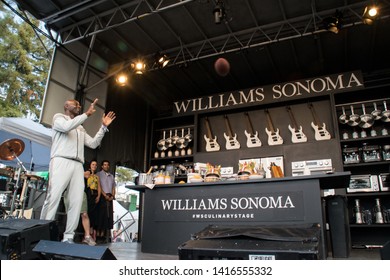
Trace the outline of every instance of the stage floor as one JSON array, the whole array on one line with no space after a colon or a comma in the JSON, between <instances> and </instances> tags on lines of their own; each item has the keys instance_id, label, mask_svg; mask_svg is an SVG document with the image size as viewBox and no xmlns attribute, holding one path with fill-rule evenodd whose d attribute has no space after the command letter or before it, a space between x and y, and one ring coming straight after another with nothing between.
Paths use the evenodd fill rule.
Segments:
<instances>
[{"instance_id":1,"label":"stage floor","mask_svg":"<svg viewBox=\"0 0 390 280\"><path fill-rule=\"evenodd\" d=\"M122 242L116 243L111 243L103 245L108 247L118 260L177 260L179 259L178 255L153 254L141 252L141 244L136 242L132 243ZM379 249L352 249L351 254L348 260L380 260L380 254ZM330 252L327 259L333 259ZM346 260L343 258L339 260Z\"/></svg>"}]
</instances>

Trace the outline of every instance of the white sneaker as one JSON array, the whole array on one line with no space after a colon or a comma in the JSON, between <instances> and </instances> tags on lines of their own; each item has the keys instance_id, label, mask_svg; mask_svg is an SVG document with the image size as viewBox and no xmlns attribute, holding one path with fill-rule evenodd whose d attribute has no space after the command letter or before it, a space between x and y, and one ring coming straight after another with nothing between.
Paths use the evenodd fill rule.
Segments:
<instances>
[{"instance_id":1,"label":"white sneaker","mask_svg":"<svg viewBox=\"0 0 390 280\"><path fill-rule=\"evenodd\" d=\"M95 246L96 244L96 243L91 236L88 236L84 238L82 242L85 243L90 246Z\"/></svg>"},{"instance_id":2,"label":"white sneaker","mask_svg":"<svg viewBox=\"0 0 390 280\"><path fill-rule=\"evenodd\" d=\"M63 239L62 242L65 243L70 244L74 244L74 243L73 239L67 238L69 239Z\"/></svg>"}]
</instances>

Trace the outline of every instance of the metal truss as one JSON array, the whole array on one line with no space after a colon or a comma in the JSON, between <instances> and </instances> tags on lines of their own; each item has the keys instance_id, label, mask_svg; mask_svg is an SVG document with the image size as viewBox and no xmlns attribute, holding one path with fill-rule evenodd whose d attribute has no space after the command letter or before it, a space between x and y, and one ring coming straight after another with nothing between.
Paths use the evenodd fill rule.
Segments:
<instances>
[{"instance_id":1,"label":"metal truss","mask_svg":"<svg viewBox=\"0 0 390 280\"><path fill-rule=\"evenodd\" d=\"M320 12L316 12L313 8L312 14L264 25L251 28L234 32L230 32L224 35L213 38L209 38L189 44L163 51L165 53L174 58L170 66L181 64L227 53L237 52L252 48L264 46L270 44L307 36L310 36L324 32L329 32L323 25L323 19L330 17L335 15L335 9ZM341 7L337 9L343 13L342 24L342 29L344 29L363 24L362 19L362 12L367 3L360 3ZM382 16L376 20L384 19L390 16L389 8L390 4L385 7L382 7L381 12ZM253 21L257 21L252 14Z\"/></svg>"},{"instance_id":2,"label":"metal truss","mask_svg":"<svg viewBox=\"0 0 390 280\"><path fill-rule=\"evenodd\" d=\"M313 1L310 14L294 18L286 19L266 25L259 25L254 15L250 14L254 23L254 27L243 30L234 31L230 28L228 20L224 22L228 32L223 35L211 38L207 37L198 25L198 30L203 34L204 40L184 44L179 37L168 25L169 30L178 38L178 46L170 49L161 50L160 52L168 55L172 59L168 66L173 66L227 53L243 51L248 49L302 37L315 35L327 31L323 25L323 19L335 16L335 9L317 12L315 8L315 1ZM74 23L55 31L60 35L57 40L60 44L64 45L87 38L139 19L149 16L158 14L169 9L175 8L196 1L194 0L172 0L168 1L161 0L155 8L146 0L132 0L114 8L84 19L80 21L73 20ZM42 19L49 27L54 24L58 24L63 20L70 20L77 14L88 11L91 13L92 8L107 1L116 2L112 0L104 0L96 1L86 0L66 9ZM343 29L362 24L362 12L367 3L363 2L342 6L337 9L343 14L342 25ZM381 8L381 19L388 18L390 14L389 9L389 2L385 1L385 3ZM154 54L145 55L145 59L152 58ZM157 69L156 64L148 69L153 70ZM283 10L283 5L280 1L281 10ZM248 0L244 2L249 6ZM187 9L189 16L192 16Z\"/></svg>"},{"instance_id":3,"label":"metal truss","mask_svg":"<svg viewBox=\"0 0 390 280\"><path fill-rule=\"evenodd\" d=\"M103 32L142 18L160 13L161 12L195 1L196 0L176 0L176 2L172 4L166 4L167 2L172 3L172 0L169 1L161 0L157 6L158 7L154 7L146 0L133 0L125 3L114 8L84 19L75 23L55 31L60 34L62 44L65 45L91 36ZM94 7L110 0L104 0L96 1L86 0L72 7L60 11L40 20L44 21L47 24L48 28L59 21L68 19L75 15L84 11L92 9ZM128 10L130 9L131 11L130 16ZM99 26L96 30L95 26Z\"/></svg>"}]
</instances>

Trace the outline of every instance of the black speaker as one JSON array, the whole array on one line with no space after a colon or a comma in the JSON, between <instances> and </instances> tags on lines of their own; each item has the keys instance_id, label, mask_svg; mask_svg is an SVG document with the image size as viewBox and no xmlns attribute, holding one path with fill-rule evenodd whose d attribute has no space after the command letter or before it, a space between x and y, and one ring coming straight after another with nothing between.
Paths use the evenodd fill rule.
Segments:
<instances>
[{"instance_id":1,"label":"black speaker","mask_svg":"<svg viewBox=\"0 0 390 280\"><path fill-rule=\"evenodd\" d=\"M13 260L17 259L26 260L37 259L38 257L37 253L33 252L33 249L40 240L58 240L58 233L55 221L27 219L9 219L9 220L0 220L0 258L3 260Z\"/></svg>"},{"instance_id":2,"label":"black speaker","mask_svg":"<svg viewBox=\"0 0 390 280\"><path fill-rule=\"evenodd\" d=\"M116 260L116 258L108 248L103 246L90 246L82 244L67 244L69 243L42 240L37 244L33 250L34 252L39 253L42 259L59 260Z\"/></svg>"},{"instance_id":3,"label":"black speaker","mask_svg":"<svg viewBox=\"0 0 390 280\"><path fill-rule=\"evenodd\" d=\"M380 249L380 255L382 260L390 260L390 241L386 242L384 246Z\"/></svg>"},{"instance_id":4,"label":"black speaker","mask_svg":"<svg viewBox=\"0 0 390 280\"><path fill-rule=\"evenodd\" d=\"M335 258L348 258L350 254L352 246L351 245L351 241L349 223L349 218L347 205L346 198L342 196L334 196L327 199L327 210L329 226L331 238L332 250L332 256Z\"/></svg>"}]
</instances>

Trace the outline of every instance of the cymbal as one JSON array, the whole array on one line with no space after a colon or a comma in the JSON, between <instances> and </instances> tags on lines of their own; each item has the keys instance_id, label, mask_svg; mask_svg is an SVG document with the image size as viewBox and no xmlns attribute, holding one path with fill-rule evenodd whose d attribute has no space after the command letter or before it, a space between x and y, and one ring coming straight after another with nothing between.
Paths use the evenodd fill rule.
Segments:
<instances>
[{"instance_id":1,"label":"cymbal","mask_svg":"<svg viewBox=\"0 0 390 280\"><path fill-rule=\"evenodd\" d=\"M31 174L22 174L21 177L23 180L26 179L35 180L39 180L43 178L37 175Z\"/></svg>"},{"instance_id":2,"label":"cymbal","mask_svg":"<svg viewBox=\"0 0 390 280\"><path fill-rule=\"evenodd\" d=\"M25 145L23 141L19 139L9 139L0 144L0 159L5 160L12 160L16 157L20 155L24 151Z\"/></svg>"}]
</instances>

